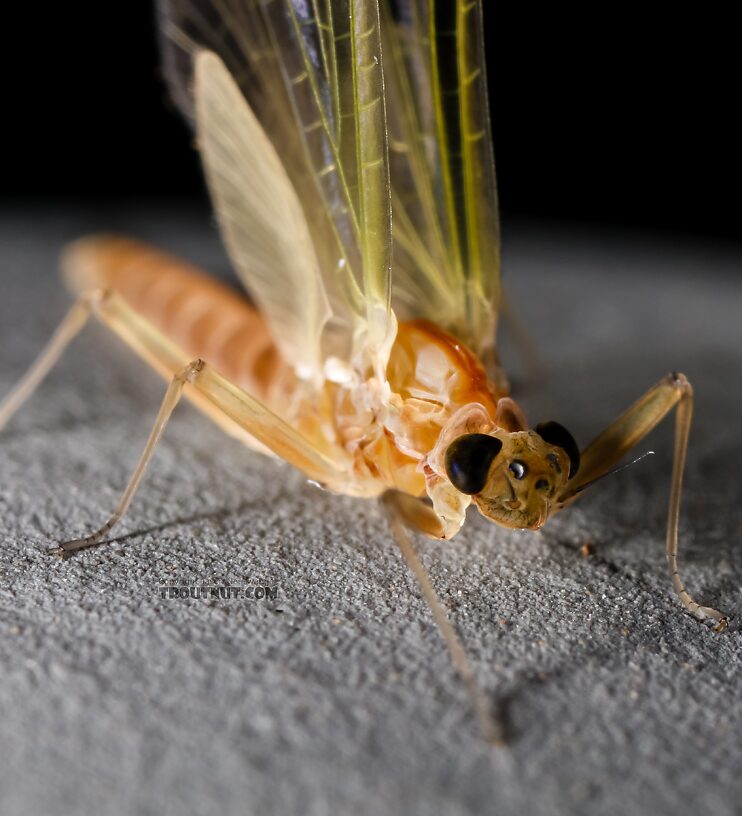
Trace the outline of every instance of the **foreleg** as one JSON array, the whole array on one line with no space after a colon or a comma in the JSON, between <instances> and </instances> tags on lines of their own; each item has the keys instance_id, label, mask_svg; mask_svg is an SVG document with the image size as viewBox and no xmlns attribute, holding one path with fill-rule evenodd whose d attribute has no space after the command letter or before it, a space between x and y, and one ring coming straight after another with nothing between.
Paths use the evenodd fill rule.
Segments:
<instances>
[{"instance_id":1,"label":"foreleg","mask_svg":"<svg viewBox=\"0 0 742 816\"><path fill-rule=\"evenodd\" d=\"M589 484L607 473L661 421L676 407L674 457L669 502L666 544L666 556L674 588L687 611L703 622L712 624L718 632L727 627L727 618L717 610L699 605L687 591L678 571L678 530L682 482L692 417L693 401L693 390L685 375L673 372L661 380L591 442L581 454L579 469L558 500L558 508L572 503Z\"/></svg>"}]
</instances>

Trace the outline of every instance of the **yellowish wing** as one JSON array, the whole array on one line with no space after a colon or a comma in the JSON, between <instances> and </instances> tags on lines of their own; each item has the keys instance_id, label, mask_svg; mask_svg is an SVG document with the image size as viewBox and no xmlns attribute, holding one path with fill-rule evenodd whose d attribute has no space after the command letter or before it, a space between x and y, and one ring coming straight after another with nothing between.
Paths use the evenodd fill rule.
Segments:
<instances>
[{"instance_id":1,"label":"yellowish wing","mask_svg":"<svg viewBox=\"0 0 742 816\"><path fill-rule=\"evenodd\" d=\"M394 284L395 306L402 315L427 317L457 335L485 359L493 348L499 291L499 221L485 72L481 0L385 0L383 19L386 83L394 209Z\"/></svg>"},{"instance_id":2,"label":"yellowish wing","mask_svg":"<svg viewBox=\"0 0 742 816\"><path fill-rule=\"evenodd\" d=\"M397 326L391 307L391 205L378 0L159 0L166 70L174 96L186 113L193 117L192 58L200 47L211 48L221 57L279 156L301 204L332 311L322 348L325 355L341 349L358 369L382 372ZM232 167L230 196L236 192L234 185L251 184L248 170L237 181ZM276 268L272 285L287 287L282 271ZM231 243L238 226L232 223Z\"/></svg>"},{"instance_id":3,"label":"yellowish wing","mask_svg":"<svg viewBox=\"0 0 742 816\"><path fill-rule=\"evenodd\" d=\"M499 223L484 62L482 0L381 0L381 21L376 0L159 0L165 43L165 63L174 98L189 113L191 52L203 44L220 54L278 152L302 204L333 313L326 332L325 353L355 355L380 366L394 331L394 315L389 311L391 238L389 194L394 212L392 304L400 317L426 317L456 335L486 360L493 350L499 290Z\"/></svg>"},{"instance_id":4,"label":"yellowish wing","mask_svg":"<svg viewBox=\"0 0 742 816\"><path fill-rule=\"evenodd\" d=\"M286 359L293 361L298 374L305 379L321 379L323 367L321 348L322 332L331 312L310 234L299 200L275 149L219 57L211 51L202 51L196 56L195 91L197 134L208 183L224 239L234 266L271 326L276 341Z\"/></svg>"}]
</instances>

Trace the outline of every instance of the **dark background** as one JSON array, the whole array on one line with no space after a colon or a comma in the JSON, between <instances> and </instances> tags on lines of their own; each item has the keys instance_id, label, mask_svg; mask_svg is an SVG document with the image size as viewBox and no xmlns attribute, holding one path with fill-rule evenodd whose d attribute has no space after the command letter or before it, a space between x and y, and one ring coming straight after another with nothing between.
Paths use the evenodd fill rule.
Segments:
<instances>
[{"instance_id":1,"label":"dark background","mask_svg":"<svg viewBox=\"0 0 742 816\"><path fill-rule=\"evenodd\" d=\"M491 101L503 218L524 216L574 220L735 239L740 237L739 98L733 24L707 5L689 12L674 8L663 15L628 3L591 11L566 3L551 11L534 4L485 1ZM6 204L21 200L182 198L204 201L204 187L188 131L170 105L159 73L152 3L141 0L124 4L80 1L49 9L30 3L6 17L2 49L4 101L2 140L5 158L0 198Z\"/></svg>"}]
</instances>

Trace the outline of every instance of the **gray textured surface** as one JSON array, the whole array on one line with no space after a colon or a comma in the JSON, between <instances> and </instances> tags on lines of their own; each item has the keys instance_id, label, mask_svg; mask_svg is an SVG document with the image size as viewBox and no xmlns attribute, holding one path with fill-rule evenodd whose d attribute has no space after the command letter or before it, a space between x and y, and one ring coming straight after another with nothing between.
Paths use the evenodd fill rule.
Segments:
<instances>
[{"instance_id":1,"label":"gray textured surface","mask_svg":"<svg viewBox=\"0 0 742 816\"><path fill-rule=\"evenodd\" d=\"M365 813L739 813L742 796L742 716L739 618L724 635L714 635L682 613L670 590L662 552L672 433L668 423L649 440L658 455L604 483L538 534L502 531L471 514L464 532L451 544L424 542L420 548L488 692L505 706L513 736L511 748L494 762L478 740L469 705L417 589L400 562L376 506L319 492L282 464L263 460L224 437L189 407L179 408L145 484L113 544L60 563L43 552L58 537L84 533L110 510L138 454L164 386L99 327L84 334L36 397L0 436L1 641L0 674L0 810L4 813L205 813L214 811L283 814ZM685 492L681 553L687 584L703 600L739 616L742 599L740 524L742 290L739 251L612 236L552 232L506 229L506 265L513 295L542 349L552 377L522 398L532 420L559 419L583 442L670 368L683 369L697 388L697 408ZM0 227L0 387L5 393L60 318L68 300L55 276L55 257L62 241L99 226L123 228L205 263L222 264L215 235L206 222L149 214L71 213L61 217L6 212ZM278 584L277 602L161 600L158 584L187 581ZM596 553L586 560L574 550L589 539Z\"/></svg>"}]
</instances>

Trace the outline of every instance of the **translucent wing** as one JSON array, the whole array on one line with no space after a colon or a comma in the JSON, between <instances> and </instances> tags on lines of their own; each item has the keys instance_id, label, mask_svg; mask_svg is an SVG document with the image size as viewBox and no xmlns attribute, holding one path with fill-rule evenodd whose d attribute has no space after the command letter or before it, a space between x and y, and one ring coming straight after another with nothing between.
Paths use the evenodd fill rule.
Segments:
<instances>
[{"instance_id":1,"label":"translucent wing","mask_svg":"<svg viewBox=\"0 0 742 816\"><path fill-rule=\"evenodd\" d=\"M210 51L201 51L196 58L195 102L198 138L207 178L221 228L231 259L270 325L277 343L286 358L293 361L298 374L305 379L321 379L322 368L321 339L330 309L313 244L300 202L275 149L219 57Z\"/></svg>"},{"instance_id":2,"label":"translucent wing","mask_svg":"<svg viewBox=\"0 0 742 816\"><path fill-rule=\"evenodd\" d=\"M388 0L383 8L384 53L394 214L394 303L401 315L422 315L453 332L485 359L493 348L499 287L499 222L484 59L481 0Z\"/></svg>"},{"instance_id":3,"label":"translucent wing","mask_svg":"<svg viewBox=\"0 0 742 816\"><path fill-rule=\"evenodd\" d=\"M381 373L397 327L390 305L391 277L391 207L378 0L160 0L159 7L164 40L165 66L174 97L189 116L194 117L192 56L203 46L218 53L252 108L254 118L275 147L302 208L332 312L324 344L325 354L343 346L359 368L371 366ZM239 210L255 194L245 191L254 169L251 165L239 173L209 173L216 203L230 201L228 240L234 257L236 242L249 259L248 230L238 228ZM282 268L275 268L272 281L264 276L265 287L285 288L289 283ZM218 150L237 161L233 142L222 136ZM277 339L289 321L285 320L273 326ZM226 127L230 112L222 109L221 127ZM250 274L242 270L250 287ZM212 139L219 140L213 127Z\"/></svg>"},{"instance_id":4,"label":"translucent wing","mask_svg":"<svg viewBox=\"0 0 742 816\"><path fill-rule=\"evenodd\" d=\"M276 148L303 205L333 311L330 328L341 328L340 337L354 335L356 351L367 341L379 352L393 335L393 316L389 314L389 232L387 126L394 216L394 307L403 317L425 316L458 336L486 359L493 348L499 285L499 225L483 53L481 0L382 0L381 43L376 16L376 0L160 0L166 71L174 96L186 113L192 112L190 55L198 44L210 47L222 57ZM385 54L381 73L381 45Z\"/></svg>"}]
</instances>

